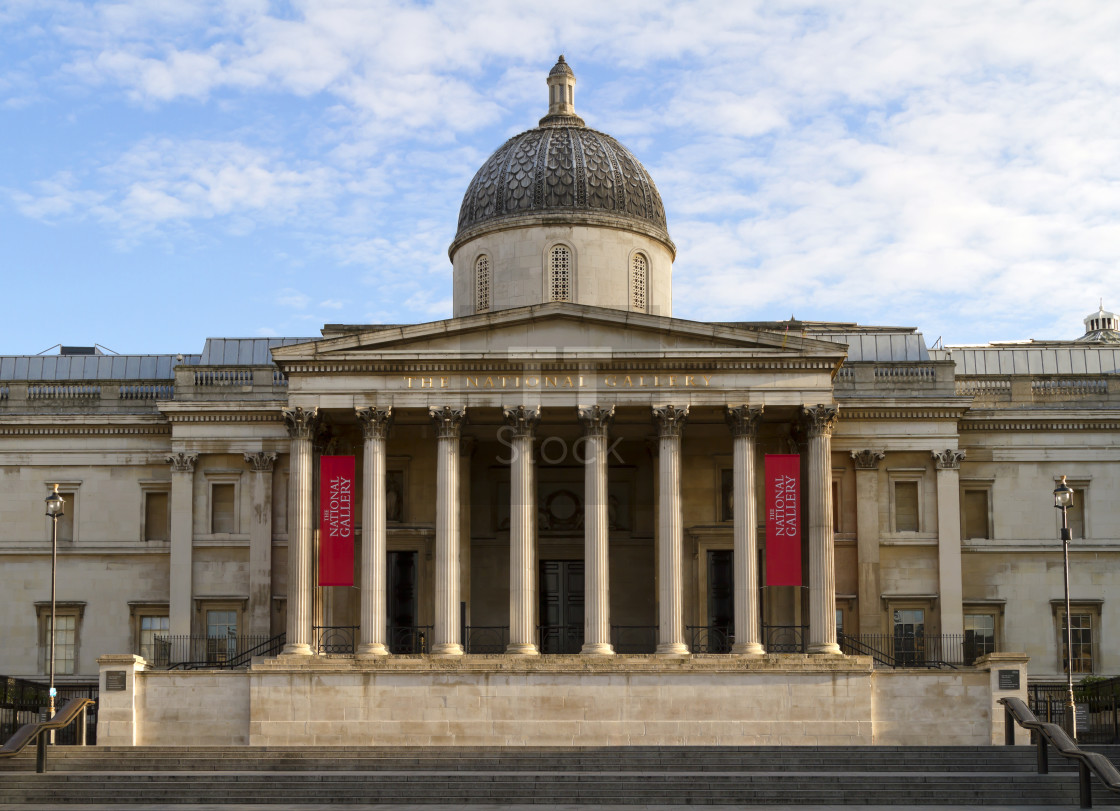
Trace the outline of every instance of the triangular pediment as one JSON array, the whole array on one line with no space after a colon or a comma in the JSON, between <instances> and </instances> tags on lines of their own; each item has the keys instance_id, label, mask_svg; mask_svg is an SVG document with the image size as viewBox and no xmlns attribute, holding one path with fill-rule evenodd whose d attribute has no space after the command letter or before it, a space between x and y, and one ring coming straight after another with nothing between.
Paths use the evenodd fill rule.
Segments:
<instances>
[{"instance_id":1,"label":"triangular pediment","mask_svg":"<svg viewBox=\"0 0 1120 811\"><path fill-rule=\"evenodd\" d=\"M753 357L833 359L838 364L846 354L846 345L773 331L707 323L565 303L554 303L407 326L377 327L312 342L273 349L273 359L280 365L318 361L359 361L405 359L486 357L556 359L619 357Z\"/></svg>"}]
</instances>

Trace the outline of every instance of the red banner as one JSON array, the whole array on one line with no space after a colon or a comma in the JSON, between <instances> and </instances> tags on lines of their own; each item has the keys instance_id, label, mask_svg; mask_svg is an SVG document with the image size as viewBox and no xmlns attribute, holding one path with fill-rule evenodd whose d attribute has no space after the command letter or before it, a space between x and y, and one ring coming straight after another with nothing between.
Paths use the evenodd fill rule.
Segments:
<instances>
[{"instance_id":1,"label":"red banner","mask_svg":"<svg viewBox=\"0 0 1120 811\"><path fill-rule=\"evenodd\" d=\"M318 586L354 586L354 510L355 458L351 456L322 456L321 460L320 479L320 542Z\"/></svg>"},{"instance_id":2,"label":"red banner","mask_svg":"<svg viewBox=\"0 0 1120 811\"><path fill-rule=\"evenodd\" d=\"M766 454L765 459L766 515L766 586L802 586L801 537L800 458L795 454Z\"/></svg>"}]
</instances>

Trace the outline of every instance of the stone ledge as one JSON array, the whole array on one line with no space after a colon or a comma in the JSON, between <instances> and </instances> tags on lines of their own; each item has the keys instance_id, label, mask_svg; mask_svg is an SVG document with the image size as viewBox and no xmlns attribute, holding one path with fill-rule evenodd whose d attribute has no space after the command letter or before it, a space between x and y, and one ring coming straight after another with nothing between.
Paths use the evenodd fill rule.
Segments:
<instances>
[{"instance_id":1,"label":"stone ledge","mask_svg":"<svg viewBox=\"0 0 1120 811\"><path fill-rule=\"evenodd\" d=\"M423 673L639 673L667 674L712 673L833 673L856 674L872 672L872 658L867 656L773 654L761 656L711 655L658 656L652 655L621 655L608 656L554 655L524 657L496 655L466 655L459 657L438 657L423 655L405 655L384 657L345 655L306 656L290 655L253 661L251 673L295 673L304 672L327 673Z\"/></svg>"}]
</instances>

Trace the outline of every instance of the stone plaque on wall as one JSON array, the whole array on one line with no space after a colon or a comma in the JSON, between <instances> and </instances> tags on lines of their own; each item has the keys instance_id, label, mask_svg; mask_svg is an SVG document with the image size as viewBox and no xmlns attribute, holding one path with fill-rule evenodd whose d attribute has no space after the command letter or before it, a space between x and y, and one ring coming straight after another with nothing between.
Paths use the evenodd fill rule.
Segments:
<instances>
[{"instance_id":1,"label":"stone plaque on wall","mask_svg":"<svg viewBox=\"0 0 1120 811\"><path fill-rule=\"evenodd\" d=\"M1018 669L1008 670L1002 669L998 671L998 690L1020 690L1020 672Z\"/></svg>"},{"instance_id":2,"label":"stone plaque on wall","mask_svg":"<svg viewBox=\"0 0 1120 811\"><path fill-rule=\"evenodd\" d=\"M127 672L123 670L110 670L105 672L105 691L125 691L127 682Z\"/></svg>"}]
</instances>

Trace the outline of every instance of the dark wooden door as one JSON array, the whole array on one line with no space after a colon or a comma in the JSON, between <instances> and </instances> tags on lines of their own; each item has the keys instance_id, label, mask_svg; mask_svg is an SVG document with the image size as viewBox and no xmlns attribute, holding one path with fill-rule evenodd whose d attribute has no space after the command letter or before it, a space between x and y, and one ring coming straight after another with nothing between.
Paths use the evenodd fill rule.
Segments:
<instances>
[{"instance_id":1,"label":"dark wooden door","mask_svg":"<svg viewBox=\"0 0 1120 811\"><path fill-rule=\"evenodd\" d=\"M542 653L579 653L584 639L584 561L540 561L540 595L541 647Z\"/></svg>"},{"instance_id":2,"label":"dark wooden door","mask_svg":"<svg viewBox=\"0 0 1120 811\"><path fill-rule=\"evenodd\" d=\"M734 593L733 550L710 550L708 554L707 569L708 592L707 607L708 622L706 636L707 653L728 653L734 638Z\"/></svg>"},{"instance_id":3,"label":"dark wooden door","mask_svg":"<svg viewBox=\"0 0 1120 811\"><path fill-rule=\"evenodd\" d=\"M389 551L388 556L388 619L390 635L390 651L395 654L424 652L425 646L420 638L421 632L417 625L417 553L413 551Z\"/></svg>"}]
</instances>

